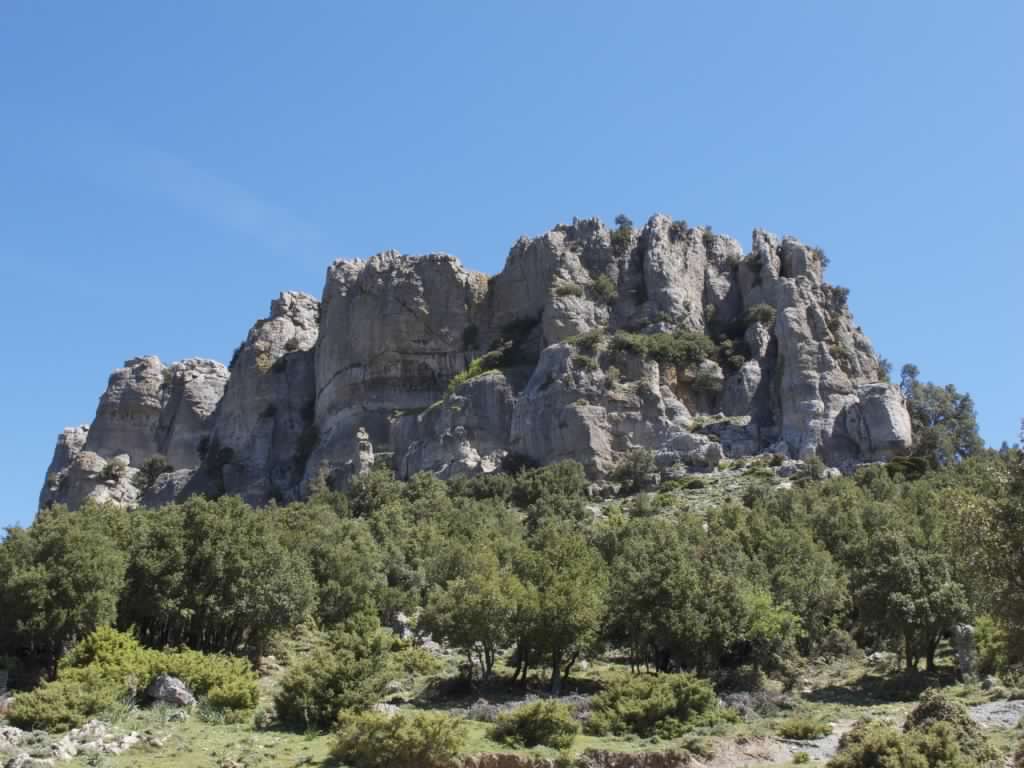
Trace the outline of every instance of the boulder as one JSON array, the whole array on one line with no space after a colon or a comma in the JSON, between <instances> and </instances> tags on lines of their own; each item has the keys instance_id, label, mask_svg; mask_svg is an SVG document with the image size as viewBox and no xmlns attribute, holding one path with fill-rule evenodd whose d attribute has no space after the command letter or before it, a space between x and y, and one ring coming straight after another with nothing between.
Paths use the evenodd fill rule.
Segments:
<instances>
[{"instance_id":1,"label":"boulder","mask_svg":"<svg viewBox=\"0 0 1024 768\"><path fill-rule=\"evenodd\" d=\"M146 695L151 699L157 702L183 707L191 706L196 703L195 697L185 684L179 679L166 674L159 674L146 689Z\"/></svg>"}]
</instances>

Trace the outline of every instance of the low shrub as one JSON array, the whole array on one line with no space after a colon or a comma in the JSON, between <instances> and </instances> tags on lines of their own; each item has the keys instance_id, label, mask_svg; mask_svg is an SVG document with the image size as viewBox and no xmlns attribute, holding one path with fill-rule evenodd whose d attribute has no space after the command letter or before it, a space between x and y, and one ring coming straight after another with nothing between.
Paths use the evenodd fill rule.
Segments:
<instances>
[{"instance_id":1,"label":"low shrub","mask_svg":"<svg viewBox=\"0 0 1024 768\"><path fill-rule=\"evenodd\" d=\"M569 338L567 341L576 347L579 351L588 355L593 355L598 349L605 336L605 332L599 329L595 329Z\"/></svg>"},{"instance_id":2,"label":"low shrub","mask_svg":"<svg viewBox=\"0 0 1024 768\"><path fill-rule=\"evenodd\" d=\"M675 738L696 726L713 724L722 714L717 705L717 697L710 683L686 673L653 676L621 677L614 680L592 700L590 717L586 724L586 730L593 735L624 735L630 733L643 737L657 735L663 738Z\"/></svg>"},{"instance_id":3,"label":"low shrub","mask_svg":"<svg viewBox=\"0 0 1024 768\"><path fill-rule=\"evenodd\" d=\"M583 296L584 292L583 287L575 283L561 281L556 284L555 289L556 296L563 297L569 296L578 297Z\"/></svg>"},{"instance_id":4,"label":"low shrub","mask_svg":"<svg viewBox=\"0 0 1024 768\"><path fill-rule=\"evenodd\" d=\"M104 465L99 474L101 480L105 482L117 482L124 476L127 470L128 466L121 458L113 458Z\"/></svg>"},{"instance_id":5,"label":"low shrub","mask_svg":"<svg viewBox=\"0 0 1024 768\"><path fill-rule=\"evenodd\" d=\"M894 765L927 768L979 768L998 764L1000 757L978 725L972 721L963 705L934 690L929 690L922 695L919 703L906 720L903 732L887 724L863 720L840 739L839 751L829 763L829 768L872 768Z\"/></svg>"},{"instance_id":6,"label":"low shrub","mask_svg":"<svg viewBox=\"0 0 1024 768\"><path fill-rule=\"evenodd\" d=\"M571 747L580 729L579 723L575 720L570 709L567 705L551 700L539 700L498 715L491 734L495 740L517 747L526 747L545 746L565 751Z\"/></svg>"},{"instance_id":7,"label":"low shrub","mask_svg":"<svg viewBox=\"0 0 1024 768\"><path fill-rule=\"evenodd\" d=\"M597 362L591 357L585 355L577 354L572 357L572 364L574 368L586 371L592 371L597 369Z\"/></svg>"},{"instance_id":8,"label":"low shrub","mask_svg":"<svg viewBox=\"0 0 1024 768\"><path fill-rule=\"evenodd\" d=\"M831 724L807 717L795 716L777 723L776 730L779 735L784 738L798 740L811 740L827 736L832 732Z\"/></svg>"},{"instance_id":9,"label":"low shrub","mask_svg":"<svg viewBox=\"0 0 1024 768\"><path fill-rule=\"evenodd\" d=\"M162 673L181 679L197 696L209 697L211 706L229 710L248 710L255 706L258 694L256 677L245 660L221 655L209 655L189 650L161 651L143 648L132 636L110 628L100 628L77 644L60 662L56 679L15 698L9 717L14 725L49 730L65 730L81 724L122 701L140 699L151 679Z\"/></svg>"},{"instance_id":10,"label":"low shrub","mask_svg":"<svg viewBox=\"0 0 1024 768\"><path fill-rule=\"evenodd\" d=\"M503 362L505 354L504 350L494 350L472 360L465 370L457 374L448 382L446 395L451 395L463 384L489 371L500 368Z\"/></svg>"},{"instance_id":11,"label":"low shrub","mask_svg":"<svg viewBox=\"0 0 1024 768\"><path fill-rule=\"evenodd\" d=\"M613 336L612 347L617 351L627 351L653 359L660 363L671 365L697 364L713 356L716 352L716 346L711 338L703 334L682 330L671 333L642 334L619 331Z\"/></svg>"},{"instance_id":12,"label":"low shrub","mask_svg":"<svg viewBox=\"0 0 1024 768\"><path fill-rule=\"evenodd\" d=\"M635 448L630 451L612 471L609 477L613 482L621 483L623 493L636 493L649 485L651 477L657 473L658 469L653 451L639 448Z\"/></svg>"},{"instance_id":13,"label":"low shrub","mask_svg":"<svg viewBox=\"0 0 1024 768\"><path fill-rule=\"evenodd\" d=\"M160 475L174 471L174 467L168 462L164 456L156 454L147 459L140 468L140 470L132 479L133 484L142 490L148 490L156 481Z\"/></svg>"},{"instance_id":14,"label":"low shrub","mask_svg":"<svg viewBox=\"0 0 1024 768\"><path fill-rule=\"evenodd\" d=\"M465 741L463 722L446 715L422 712L388 714L373 712L357 713L342 710L337 719L337 738L332 755L341 762L354 768L446 768L453 765Z\"/></svg>"},{"instance_id":15,"label":"low shrub","mask_svg":"<svg viewBox=\"0 0 1024 768\"><path fill-rule=\"evenodd\" d=\"M59 679L45 683L30 692L22 693L15 697L7 712L7 720L11 725L26 730L65 731L78 726L118 704L119 696L126 694L124 688L115 684L97 668L90 668L69 679Z\"/></svg>"},{"instance_id":16,"label":"low shrub","mask_svg":"<svg viewBox=\"0 0 1024 768\"><path fill-rule=\"evenodd\" d=\"M614 281L608 275L602 274L593 280L591 288L596 298L600 301L606 304L612 304L618 299L618 290Z\"/></svg>"},{"instance_id":17,"label":"low shrub","mask_svg":"<svg viewBox=\"0 0 1024 768\"><path fill-rule=\"evenodd\" d=\"M776 310L772 305L761 303L753 305L746 310L745 317L746 324L750 325L757 322L767 325L771 325L776 320Z\"/></svg>"},{"instance_id":18,"label":"low shrub","mask_svg":"<svg viewBox=\"0 0 1024 768\"><path fill-rule=\"evenodd\" d=\"M282 723L304 729L330 727L342 710L358 711L368 708L382 697L389 677L390 637L377 626L358 626L351 624L346 628L338 630L289 668L274 699L276 712Z\"/></svg>"},{"instance_id":19,"label":"low shrub","mask_svg":"<svg viewBox=\"0 0 1024 768\"><path fill-rule=\"evenodd\" d=\"M820 655L830 659L849 658L858 654L860 649L852 635L847 631L841 628L833 628L819 643L817 651Z\"/></svg>"},{"instance_id":20,"label":"low shrub","mask_svg":"<svg viewBox=\"0 0 1024 768\"><path fill-rule=\"evenodd\" d=\"M965 755L981 764L996 760L998 755L977 723L973 721L964 705L935 689L928 689L920 697L919 702L907 717L903 729L908 733L927 733L934 730L937 725L942 724L950 729L956 742Z\"/></svg>"}]
</instances>

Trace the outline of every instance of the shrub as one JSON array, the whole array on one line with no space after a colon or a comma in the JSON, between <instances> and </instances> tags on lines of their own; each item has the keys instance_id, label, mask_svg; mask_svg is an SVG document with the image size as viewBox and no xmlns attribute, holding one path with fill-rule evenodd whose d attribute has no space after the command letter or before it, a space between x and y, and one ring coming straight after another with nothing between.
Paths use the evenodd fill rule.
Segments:
<instances>
[{"instance_id":1,"label":"shrub","mask_svg":"<svg viewBox=\"0 0 1024 768\"><path fill-rule=\"evenodd\" d=\"M128 466L121 458L112 458L105 464L100 473L100 479L105 482L118 482L125 474Z\"/></svg>"},{"instance_id":2,"label":"shrub","mask_svg":"<svg viewBox=\"0 0 1024 768\"><path fill-rule=\"evenodd\" d=\"M749 325L758 322L768 325L774 323L776 316L776 309L769 304L760 303L752 306L747 309L745 316L746 324Z\"/></svg>"},{"instance_id":3,"label":"shrub","mask_svg":"<svg viewBox=\"0 0 1024 768\"><path fill-rule=\"evenodd\" d=\"M596 298L606 304L612 304L618 299L618 290L614 281L608 275L602 274L596 277L592 283L591 288Z\"/></svg>"},{"instance_id":4,"label":"shrub","mask_svg":"<svg viewBox=\"0 0 1024 768\"><path fill-rule=\"evenodd\" d=\"M635 493L648 485L651 475L657 473L657 467L653 451L637 448L630 451L613 470L609 477L614 482L622 483L623 493Z\"/></svg>"},{"instance_id":5,"label":"shrub","mask_svg":"<svg viewBox=\"0 0 1024 768\"><path fill-rule=\"evenodd\" d=\"M805 717L798 716L789 718L777 724L776 729L778 734L784 738L798 740L812 740L829 735L832 730L831 724Z\"/></svg>"},{"instance_id":6,"label":"shrub","mask_svg":"<svg viewBox=\"0 0 1024 768\"><path fill-rule=\"evenodd\" d=\"M631 243L633 234L633 224L631 220L623 214L619 214L615 220L617 227L611 234L611 243L614 250L620 256L626 253Z\"/></svg>"},{"instance_id":7,"label":"shrub","mask_svg":"<svg viewBox=\"0 0 1024 768\"><path fill-rule=\"evenodd\" d=\"M878 768L882 766L915 765L911 760L913 752L899 731L890 725L875 721L860 721L847 733L841 737L838 751L828 764L829 768Z\"/></svg>"},{"instance_id":8,"label":"shrub","mask_svg":"<svg viewBox=\"0 0 1024 768\"><path fill-rule=\"evenodd\" d=\"M583 353L590 355L594 354L598 349L605 335L604 330L596 329L567 339L568 342L572 344Z\"/></svg>"},{"instance_id":9,"label":"shrub","mask_svg":"<svg viewBox=\"0 0 1024 768\"><path fill-rule=\"evenodd\" d=\"M612 348L618 351L626 351L648 357L664 364L678 365L697 364L714 355L716 351L714 342L706 335L688 331L680 330L673 333L640 334L620 331L612 338Z\"/></svg>"},{"instance_id":10,"label":"shrub","mask_svg":"<svg viewBox=\"0 0 1024 768\"><path fill-rule=\"evenodd\" d=\"M644 737L656 734L665 737L675 737L696 726L713 724L720 715L717 705L717 698L710 683L688 673L616 678L591 701L591 717L586 724L587 731L595 735L620 734L632 733Z\"/></svg>"},{"instance_id":11,"label":"shrub","mask_svg":"<svg viewBox=\"0 0 1024 768\"><path fill-rule=\"evenodd\" d=\"M495 740L517 747L526 747L545 746L561 750L567 750L571 747L579 731L579 724L573 717L570 709L567 705L551 700L539 700L501 714L497 718L491 734Z\"/></svg>"},{"instance_id":12,"label":"shrub","mask_svg":"<svg viewBox=\"0 0 1024 768\"><path fill-rule=\"evenodd\" d=\"M830 295L830 300L832 307L838 310L844 309L848 303L849 289L842 286L831 286Z\"/></svg>"},{"instance_id":13,"label":"shrub","mask_svg":"<svg viewBox=\"0 0 1024 768\"><path fill-rule=\"evenodd\" d=\"M140 468L140 470L133 479L133 483L142 490L146 490L153 485L160 475L174 471L174 467L168 463L165 457L159 454L155 454L146 460Z\"/></svg>"},{"instance_id":14,"label":"shrub","mask_svg":"<svg viewBox=\"0 0 1024 768\"><path fill-rule=\"evenodd\" d=\"M933 731L937 725L942 724L951 730L954 739L965 755L981 764L994 761L998 756L978 724L971 719L965 706L935 689L929 689L922 694L917 705L911 712L905 721L904 730L908 733L927 733Z\"/></svg>"},{"instance_id":15,"label":"shrub","mask_svg":"<svg viewBox=\"0 0 1024 768\"><path fill-rule=\"evenodd\" d=\"M274 699L278 716L283 723L302 728L327 728L334 722L341 710L359 711L368 708L383 695L388 678L389 636L377 627L352 625L345 629L336 631L330 638L289 668Z\"/></svg>"},{"instance_id":16,"label":"shrub","mask_svg":"<svg viewBox=\"0 0 1024 768\"><path fill-rule=\"evenodd\" d=\"M457 374L449 381L446 394L451 396L459 386L489 371L497 369L502 365L504 357L504 350L495 350L473 359L465 370Z\"/></svg>"},{"instance_id":17,"label":"shrub","mask_svg":"<svg viewBox=\"0 0 1024 768\"><path fill-rule=\"evenodd\" d=\"M980 756L972 752L970 746L958 740L955 727L948 722L936 721L924 729L913 729L903 734L886 723L862 721L840 739L839 751L828 764L829 768L875 768L879 766L905 766L909 768L974 768L978 766L993 765L998 755L990 747Z\"/></svg>"},{"instance_id":18,"label":"shrub","mask_svg":"<svg viewBox=\"0 0 1024 768\"><path fill-rule=\"evenodd\" d=\"M841 628L832 628L821 641L818 647L818 653L827 658L836 659L854 657L860 650L855 640L849 632Z\"/></svg>"},{"instance_id":19,"label":"shrub","mask_svg":"<svg viewBox=\"0 0 1024 768\"><path fill-rule=\"evenodd\" d=\"M981 615L976 620L974 626L977 651L977 673L983 675L1002 674L1009 665L1009 650L1008 633L1006 627L988 615Z\"/></svg>"},{"instance_id":20,"label":"shrub","mask_svg":"<svg viewBox=\"0 0 1024 768\"><path fill-rule=\"evenodd\" d=\"M701 368L692 382L692 388L698 392L707 392L712 393L719 392L723 386L723 380L715 371Z\"/></svg>"},{"instance_id":21,"label":"shrub","mask_svg":"<svg viewBox=\"0 0 1024 768\"><path fill-rule=\"evenodd\" d=\"M592 371L597 369L597 362L591 357L585 355L577 354L572 357L572 363L573 367L586 371Z\"/></svg>"},{"instance_id":22,"label":"shrub","mask_svg":"<svg viewBox=\"0 0 1024 768\"><path fill-rule=\"evenodd\" d=\"M91 668L70 679L59 679L44 683L33 691L22 693L15 697L7 713L7 719L11 725L27 730L65 731L80 725L114 706L124 691L105 677L98 668Z\"/></svg>"},{"instance_id":23,"label":"shrub","mask_svg":"<svg viewBox=\"0 0 1024 768\"><path fill-rule=\"evenodd\" d=\"M180 678L197 696L209 696L212 704L223 709L247 710L255 706L258 694L255 675L245 660L221 655L207 655L191 650L161 651L143 648L132 636L110 628L101 628L85 638L61 660L56 679L16 698L9 717L19 727L62 730L77 726L122 701L138 699L154 676L164 673Z\"/></svg>"},{"instance_id":24,"label":"shrub","mask_svg":"<svg viewBox=\"0 0 1024 768\"><path fill-rule=\"evenodd\" d=\"M583 296L584 292L583 287L575 283L560 281L555 285L555 295L561 297L570 296L579 297Z\"/></svg>"},{"instance_id":25,"label":"shrub","mask_svg":"<svg viewBox=\"0 0 1024 768\"><path fill-rule=\"evenodd\" d=\"M460 721L443 714L422 712L389 714L375 712L359 713L344 711L338 715L337 739L333 751L333 757L353 768L446 768L454 763L465 741L464 727Z\"/></svg>"}]
</instances>

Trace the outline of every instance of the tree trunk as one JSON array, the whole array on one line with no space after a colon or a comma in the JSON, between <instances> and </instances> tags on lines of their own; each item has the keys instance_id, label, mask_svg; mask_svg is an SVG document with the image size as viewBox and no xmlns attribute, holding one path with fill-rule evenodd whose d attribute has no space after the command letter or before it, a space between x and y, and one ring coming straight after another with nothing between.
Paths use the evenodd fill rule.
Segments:
<instances>
[{"instance_id":1,"label":"tree trunk","mask_svg":"<svg viewBox=\"0 0 1024 768\"><path fill-rule=\"evenodd\" d=\"M552 673L550 687L551 693L557 696L561 694L562 680L561 671L562 654L560 649L556 649L552 651L551 659Z\"/></svg>"}]
</instances>

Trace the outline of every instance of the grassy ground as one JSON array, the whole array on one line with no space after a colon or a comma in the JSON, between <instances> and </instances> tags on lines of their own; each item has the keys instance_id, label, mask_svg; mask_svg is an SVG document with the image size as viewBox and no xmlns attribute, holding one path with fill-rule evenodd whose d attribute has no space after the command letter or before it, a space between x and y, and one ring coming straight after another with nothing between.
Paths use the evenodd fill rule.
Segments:
<instances>
[{"instance_id":1,"label":"grassy ground","mask_svg":"<svg viewBox=\"0 0 1024 768\"><path fill-rule=\"evenodd\" d=\"M1005 696L1005 692L984 691L977 685L956 685L947 665L938 675L910 674L866 665L862 659L806 664L795 691L786 696L786 707L767 715L696 730L684 738L672 741L652 739L579 736L573 751L592 749L626 752L687 748L708 768L745 768L756 765L791 765L796 754L806 751L810 765L823 764L841 734L860 718L871 717L901 723L923 689L938 685L969 706ZM138 731L147 743L119 756L80 757L68 766L106 766L110 768L284 768L288 766L336 766L330 758L331 734L300 734L276 730L257 730L249 717L244 723L228 724L200 713L185 721L173 721L166 710L131 709L119 714L115 724L120 731ZM488 690L466 692L462 697L430 702L413 694L410 706L443 710L468 706L482 696L493 702L523 697L521 689L500 682ZM491 740L489 724L468 720L465 753L506 752L552 757L557 753L551 749L515 750ZM790 742L779 735L792 719L811 720L832 731L831 737L808 742ZM590 692L599 686L601 679L621 666L602 662L587 669L571 683L569 692ZM1018 728L986 727L995 746L1009 755L1024 733ZM268 680L266 695L273 687Z\"/></svg>"}]
</instances>

